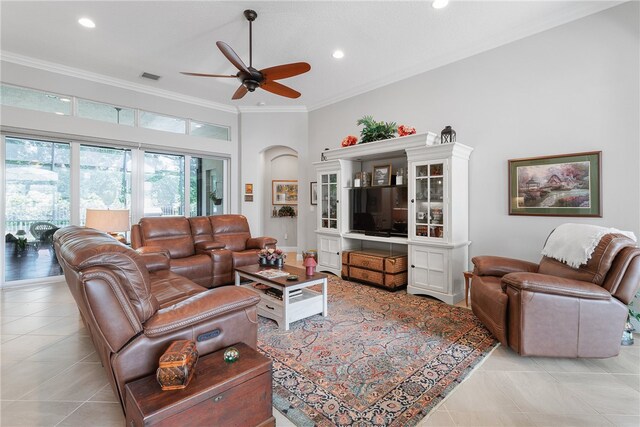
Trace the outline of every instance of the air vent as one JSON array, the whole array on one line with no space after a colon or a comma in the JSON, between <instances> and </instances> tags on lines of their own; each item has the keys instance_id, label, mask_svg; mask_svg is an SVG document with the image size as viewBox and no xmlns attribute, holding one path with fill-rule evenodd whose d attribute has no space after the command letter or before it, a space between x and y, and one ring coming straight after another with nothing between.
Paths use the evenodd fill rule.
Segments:
<instances>
[{"instance_id":1,"label":"air vent","mask_svg":"<svg viewBox=\"0 0 640 427\"><path fill-rule=\"evenodd\" d=\"M156 81L160 79L161 77L161 76L153 74L147 72L143 72L140 77L153 80Z\"/></svg>"}]
</instances>

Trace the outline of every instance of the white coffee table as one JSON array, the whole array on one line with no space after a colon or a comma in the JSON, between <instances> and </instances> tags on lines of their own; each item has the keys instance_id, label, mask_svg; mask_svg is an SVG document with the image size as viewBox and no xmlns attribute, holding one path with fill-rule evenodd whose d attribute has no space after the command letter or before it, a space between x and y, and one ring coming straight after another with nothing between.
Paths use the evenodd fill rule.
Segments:
<instances>
[{"instance_id":1,"label":"white coffee table","mask_svg":"<svg viewBox=\"0 0 640 427\"><path fill-rule=\"evenodd\" d=\"M317 273L308 277L305 270L300 268L286 265L279 269L274 267L266 267L256 264L235 268L235 285L250 289L258 293L261 298L258 308L258 314L262 316L276 321L281 329L288 330L291 323L317 314L328 315L327 306L327 274ZM250 280L282 291L283 296L282 300L271 296L249 284L241 285L241 281L243 277ZM276 272L280 271L298 276L297 280L287 280L287 276L275 277L266 277L260 273L271 270ZM308 288L318 284L322 284L322 292L317 292ZM302 290L302 295L291 297L290 292L298 289Z\"/></svg>"}]
</instances>

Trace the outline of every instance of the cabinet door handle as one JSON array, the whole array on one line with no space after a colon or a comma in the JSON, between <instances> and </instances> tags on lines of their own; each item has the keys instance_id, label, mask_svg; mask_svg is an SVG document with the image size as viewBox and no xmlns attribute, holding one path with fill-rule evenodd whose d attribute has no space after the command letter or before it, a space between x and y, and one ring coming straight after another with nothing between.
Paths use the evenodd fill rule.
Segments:
<instances>
[{"instance_id":1,"label":"cabinet door handle","mask_svg":"<svg viewBox=\"0 0 640 427\"><path fill-rule=\"evenodd\" d=\"M340 255L340 252L336 252L336 255Z\"/></svg>"},{"instance_id":2,"label":"cabinet door handle","mask_svg":"<svg viewBox=\"0 0 640 427\"><path fill-rule=\"evenodd\" d=\"M265 304L266 308L271 310L275 310L273 309L275 308L268 305Z\"/></svg>"},{"instance_id":3,"label":"cabinet door handle","mask_svg":"<svg viewBox=\"0 0 640 427\"><path fill-rule=\"evenodd\" d=\"M339 200L336 200L336 203L339 203Z\"/></svg>"},{"instance_id":4,"label":"cabinet door handle","mask_svg":"<svg viewBox=\"0 0 640 427\"><path fill-rule=\"evenodd\" d=\"M415 264L414 266L412 263L411 268L415 268Z\"/></svg>"},{"instance_id":5,"label":"cabinet door handle","mask_svg":"<svg viewBox=\"0 0 640 427\"><path fill-rule=\"evenodd\" d=\"M414 203L414 199L411 199L411 203Z\"/></svg>"}]
</instances>

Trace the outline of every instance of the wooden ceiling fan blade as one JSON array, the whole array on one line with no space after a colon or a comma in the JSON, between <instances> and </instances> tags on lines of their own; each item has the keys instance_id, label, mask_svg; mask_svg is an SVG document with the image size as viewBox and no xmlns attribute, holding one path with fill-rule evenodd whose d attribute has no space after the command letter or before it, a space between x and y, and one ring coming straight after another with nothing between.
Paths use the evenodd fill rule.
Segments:
<instances>
[{"instance_id":1,"label":"wooden ceiling fan blade","mask_svg":"<svg viewBox=\"0 0 640 427\"><path fill-rule=\"evenodd\" d=\"M217 41L216 44L223 54L238 70L243 71L250 74L250 72L247 67L241 59L229 45L221 41Z\"/></svg>"},{"instance_id":2,"label":"wooden ceiling fan blade","mask_svg":"<svg viewBox=\"0 0 640 427\"><path fill-rule=\"evenodd\" d=\"M236 91L232 97L232 100L235 100L240 99L245 96L248 91L248 90L244 85L240 85L240 86Z\"/></svg>"},{"instance_id":3,"label":"wooden ceiling fan blade","mask_svg":"<svg viewBox=\"0 0 640 427\"><path fill-rule=\"evenodd\" d=\"M209 77L228 78L235 78L238 76L234 75L228 75L208 74L204 73L184 72L179 72L182 74L192 76Z\"/></svg>"},{"instance_id":4,"label":"wooden ceiling fan blade","mask_svg":"<svg viewBox=\"0 0 640 427\"><path fill-rule=\"evenodd\" d=\"M290 98L297 98L301 96L301 94L293 89L279 83L272 81L266 81L260 85L261 88L269 92L282 96Z\"/></svg>"},{"instance_id":5,"label":"wooden ceiling fan blade","mask_svg":"<svg viewBox=\"0 0 640 427\"><path fill-rule=\"evenodd\" d=\"M311 68L310 64L303 62L298 62L296 63L285 64L268 68L261 70L261 74L262 73L266 80L275 80L287 78L291 77L308 72Z\"/></svg>"}]
</instances>

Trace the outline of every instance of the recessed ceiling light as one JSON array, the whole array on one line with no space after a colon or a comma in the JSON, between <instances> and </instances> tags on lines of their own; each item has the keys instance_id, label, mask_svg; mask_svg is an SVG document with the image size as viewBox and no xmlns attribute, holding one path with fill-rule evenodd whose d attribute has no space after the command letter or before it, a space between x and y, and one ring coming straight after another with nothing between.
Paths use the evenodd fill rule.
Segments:
<instances>
[{"instance_id":1,"label":"recessed ceiling light","mask_svg":"<svg viewBox=\"0 0 640 427\"><path fill-rule=\"evenodd\" d=\"M450 0L434 0L432 3L432 7L436 9L440 9L444 8L448 5L449 1Z\"/></svg>"},{"instance_id":2,"label":"recessed ceiling light","mask_svg":"<svg viewBox=\"0 0 640 427\"><path fill-rule=\"evenodd\" d=\"M68 98L60 98L60 101L63 102L70 102L72 101Z\"/></svg>"},{"instance_id":3,"label":"recessed ceiling light","mask_svg":"<svg viewBox=\"0 0 640 427\"><path fill-rule=\"evenodd\" d=\"M336 50L332 53L332 57L336 59L340 59L344 57L344 52L341 50Z\"/></svg>"},{"instance_id":4,"label":"recessed ceiling light","mask_svg":"<svg viewBox=\"0 0 640 427\"><path fill-rule=\"evenodd\" d=\"M84 18L80 18L78 21L79 24L86 28L95 28L96 25L95 24L90 18L82 17Z\"/></svg>"}]
</instances>

